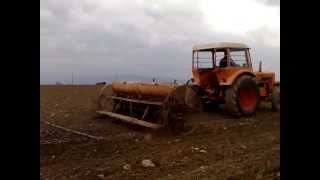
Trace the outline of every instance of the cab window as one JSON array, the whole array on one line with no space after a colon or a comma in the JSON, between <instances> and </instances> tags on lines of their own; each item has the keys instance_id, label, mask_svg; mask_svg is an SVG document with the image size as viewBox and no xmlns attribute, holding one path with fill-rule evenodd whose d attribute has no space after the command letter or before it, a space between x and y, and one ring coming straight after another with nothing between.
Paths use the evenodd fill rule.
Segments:
<instances>
[{"instance_id":1,"label":"cab window","mask_svg":"<svg viewBox=\"0 0 320 180\"><path fill-rule=\"evenodd\" d=\"M247 61L246 54L245 50L230 50L230 65L233 66L247 67L248 65Z\"/></svg>"},{"instance_id":2,"label":"cab window","mask_svg":"<svg viewBox=\"0 0 320 180\"><path fill-rule=\"evenodd\" d=\"M198 51L194 53L194 62L193 67L197 69L209 69L214 68L212 52L210 51Z\"/></svg>"}]
</instances>

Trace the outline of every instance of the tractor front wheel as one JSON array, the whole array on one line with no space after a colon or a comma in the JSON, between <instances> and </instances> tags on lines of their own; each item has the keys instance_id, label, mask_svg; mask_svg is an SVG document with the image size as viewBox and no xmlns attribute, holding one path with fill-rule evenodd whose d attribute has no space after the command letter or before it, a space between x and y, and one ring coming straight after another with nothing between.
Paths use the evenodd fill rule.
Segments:
<instances>
[{"instance_id":1,"label":"tractor front wheel","mask_svg":"<svg viewBox=\"0 0 320 180\"><path fill-rule=\"evenodd\" d=\"M239 77L236 81L231 87L227 88L225 96L225 107L228 113L230 113L238 117L242 115L247 116L253 115L255 113L259 103L259 91L258 87L256 83L252 78L253 77L246 75L242 75L244 76Z\"/></svg>"}]
</instances>

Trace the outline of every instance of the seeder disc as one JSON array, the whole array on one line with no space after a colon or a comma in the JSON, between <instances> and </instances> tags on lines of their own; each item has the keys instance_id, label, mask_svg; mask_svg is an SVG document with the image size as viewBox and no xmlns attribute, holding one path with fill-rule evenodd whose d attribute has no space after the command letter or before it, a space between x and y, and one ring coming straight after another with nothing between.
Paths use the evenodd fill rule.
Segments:
<instances>
[{"instance_id":1,"label":"seeder disc","mask_svg":"<svg viewBox=\"0 0 320 180\"><path fill-rule=\"evenodd\" d=\"M111 85L105 85L100 91L98 97L98 110L101 110L112 111L114 104L114 100L110 98L110 97L114 95L114 93L112 89Z\"/></svg>"}]
</instances>

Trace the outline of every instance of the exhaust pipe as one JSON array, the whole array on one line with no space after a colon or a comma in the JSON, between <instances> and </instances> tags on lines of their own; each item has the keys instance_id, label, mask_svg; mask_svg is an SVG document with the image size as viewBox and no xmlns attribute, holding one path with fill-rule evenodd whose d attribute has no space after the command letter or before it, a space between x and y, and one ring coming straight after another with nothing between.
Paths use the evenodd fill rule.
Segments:
<instances>
[{"instance_id":1,"label":"exhaust pipe","mask_svg":"<svg viewBox=\"0 0 320 180\"><path fill-rule=\"evenodd\" d=\"M259 61L259 72L262 72L262 61Z\"/></svg>"}]
</instances>

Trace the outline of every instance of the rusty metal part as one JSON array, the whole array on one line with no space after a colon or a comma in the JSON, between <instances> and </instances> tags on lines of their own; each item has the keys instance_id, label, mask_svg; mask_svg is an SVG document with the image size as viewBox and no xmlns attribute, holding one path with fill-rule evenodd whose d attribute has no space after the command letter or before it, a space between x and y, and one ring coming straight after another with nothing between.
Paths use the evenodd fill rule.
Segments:
<instances>
[{"instance_id":1,"label":"rusty metal part","mask_svg":"<svg viewBox=\"0 0 320 180\"><path fill-rule=\"evenodd\" d=\"M157 129L163 126L157 124L148 122L127 116L119 114L106 111L98 111L99 114L103 114L114 118L120 119L124 121L129 123L136 124L146 127L154 129Z\"/></svg>"},{"instance_id":2,"label":"rusty metal part","mask_svg":"<svg viewBox=\"0 0 320 180\"><path fill-rule=\"evenodd\" d=\"M162 102L153 101L139 100L132 99L119 97L113 96L109 96L109 98L113 99L126 101L130 102L139 103L145 104L156 105L161 106L162 104Z\"/></svg>"},{"instance_id":3,"label":"rusty metal part","mask_svg":"<svg viewBox=\"0 0 320 180\"><path fill-rule=\"evenodd\" d=\"M166 84L139 83L131 82L123 82L117 81L108 86L104 87L100 92L98 102L103 105L98 106L103 108L98 109L97 113L103 115L129 123L138 125L154 129L158 129L162 127L172 126L181 127L183 123L182 114L186 106L186 90L187 86L181 86ZM109 103L109 106L105 104L103 103ZM178 123L173 122L179 120Z\"/></svg>"},{"instance_id":4,"label":"rusty metal part","mask_svg":"<svg viewBox=\"0 0 320 180\"><path fill-rule=\"evenodd\" d=\"M138 94L146 96L166 96L175 88L173 85L163 84L140 83L121 81L116 81L112 83L112 87L113 91L117 93L132 94Z\"/></svg>"}]
</instances>

